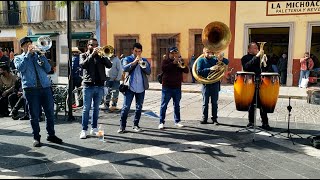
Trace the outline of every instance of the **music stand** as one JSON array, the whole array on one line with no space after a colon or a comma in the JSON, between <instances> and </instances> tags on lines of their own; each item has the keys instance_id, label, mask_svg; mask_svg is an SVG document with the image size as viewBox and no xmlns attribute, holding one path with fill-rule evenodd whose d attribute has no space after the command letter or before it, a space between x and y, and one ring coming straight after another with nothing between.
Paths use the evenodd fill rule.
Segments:
<instances>
[{"instance_id":1,"label":"music stand","mask_svg":"<svg viewBox=\"0 0 320 180\"><path fill-rule=\"evenodd\" d=\"M289 97L289 105L287 106L288 114L288 121L287 130L274 134L273 135L273 136L278 135L288 138L292 141L293 145L294 143L292 136L293 135L295 135L303 139L303 137L297 134L291 132L290 127L290 119L292 107L290 104L291 100L291 97ZM287 136L281 135L283 133L287 133Z\"/></svg>"},{"instance_id":2,"label":"music stand","mask_svg":"<svg viewBox=\"0 0 320 180\"><path fill-rule=\"evenodd\" d=\"M266 130L256 126L256 114L258 103L258 98L260 86L261 79L260 75L259 77L255 77L255 95L254 99L255 97L254 110L254 122L253 131L254 135L253 136L253 141L252 139L253 143L255 141L256 129L257 129L261 130L257 132L263 132L261 131L268 132L272 137L273 135L273 134ZM249 127L245 127L247 128L243 128L235 132L237 133L241 131L246 130L252 133L253 132L249 129L252 129Z\"/></svg>"}]
</instances>

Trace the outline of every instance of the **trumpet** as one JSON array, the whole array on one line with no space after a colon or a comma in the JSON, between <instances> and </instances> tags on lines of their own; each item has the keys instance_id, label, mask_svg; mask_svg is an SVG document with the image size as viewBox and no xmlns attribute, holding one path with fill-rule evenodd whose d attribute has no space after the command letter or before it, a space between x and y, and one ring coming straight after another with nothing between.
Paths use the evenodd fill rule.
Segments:
<instances>
[{"instance_id":1,"label":"trumpet","mask_svg":"<svg viewBox=\"0 0 320 180\"><path fill-rule=\"evenodd\" d=\"M266 54L262 53L260 55L260 66L261 68L263 64L263 67L266 67L267 65L267 59L268 61ZM260 51L263 50L264 46L266 42L258 42L260 45Z\"/></svg>"},{"instance_id":2,"label":"trumpet","mask_svg":"<svg viewBox=\"0 0 320 180\"><path fill-rule=\"evenodd\" d=\"M142 67L140 68L146 68L147 65L145 61L142 60L141 56L140 56L135 57L139 59L139 60L138 64Z\"/></svg>"},{"instance_id":3,"label":"trumpet","mask_svg":"<svg viewBox=\"0 0 320 180\"><path fill-rule=\"evenodd\" d=\"M181 56L179 56L178 59L178 64L177 62L178 66L178 67L182 68L182 69L186 67L184 62L181 58ZM175 59L176 59L176 58L175 57Z\"/></svg>"},{"instance_id":4,"label":"trumpet","mask_svg":"<svg viewBox=\"0 0 320 180\"><path fill-rule=\"evenodd\" d=\"M107 46L100 47L98 51L98 55L101 57L106 57L111 58L114 54L114 48L110 45L105 45Z\"/></svg>"}]
</instances>

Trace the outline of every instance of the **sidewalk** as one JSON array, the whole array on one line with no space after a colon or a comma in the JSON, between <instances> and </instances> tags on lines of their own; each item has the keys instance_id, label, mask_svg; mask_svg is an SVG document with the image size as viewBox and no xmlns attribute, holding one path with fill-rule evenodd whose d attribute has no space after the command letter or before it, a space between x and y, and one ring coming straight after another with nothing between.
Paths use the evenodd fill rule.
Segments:
<instances>
[{"instance_id":1,"label":"sidewalk","mask_svg":"<svg viewBox=\"0 0 320 180\"><path fill-rule=\"evenodd\" d=\"M306 89L297 87L293 87L281 86L280 85L279 98L286 98L290 97L293 99L307 99L307 94ZM193 93L201 93L201 90L202 84L194 83L183 83L182 86L182 92ZM221 86L221 92L219 93L232 93L232 96L234 91L234 86L230 84L227 85L223 84ZM149 82L149 90L152 90L161 91L161 84L157 82Z\"/></svg>"}]
</instances>

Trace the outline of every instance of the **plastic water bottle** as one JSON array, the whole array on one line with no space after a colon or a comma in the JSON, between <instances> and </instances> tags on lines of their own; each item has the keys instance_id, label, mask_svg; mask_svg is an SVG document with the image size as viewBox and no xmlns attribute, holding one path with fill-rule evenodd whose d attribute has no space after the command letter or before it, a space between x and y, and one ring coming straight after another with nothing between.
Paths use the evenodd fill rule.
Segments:
<instances>
[{"instance_id":1,"label":"plastic water bottle","mask_svg":"<svg viewBox=\"0 0 320 180\"><path fill-rule=\"evenodd\" d=\"M104 130L101 124L100 123L98 130L97 136L98 136L99 141L105 142L104 137Z\"/></svg>"}]
</instances>

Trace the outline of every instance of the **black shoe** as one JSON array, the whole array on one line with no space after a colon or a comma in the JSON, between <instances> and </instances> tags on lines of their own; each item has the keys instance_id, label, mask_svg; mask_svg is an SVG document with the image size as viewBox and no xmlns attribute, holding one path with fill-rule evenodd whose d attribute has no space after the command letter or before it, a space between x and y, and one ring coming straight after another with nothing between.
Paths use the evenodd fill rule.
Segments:
<instances>
[{"instance_id":1,"label":"black shoe","mask_svg":"<svg viewBox=\"0 0 320 180\"><path fill-rule=\"evenodd\" d=\"M63 140L62 142L62 139L58 138L58 137L54 135L52 136L47 136L47 141L51 141L50 142L58 144L62 144Z\"/></svg>"},{"instance_id":2,"label":"black shoe","mask_svg":"<svg viewBox=\"0 0 320 180\"><path fill-rule=\"evenodd\" d=\"M12 116L13 121L14 120L18 120L19 118L19 116L17 114L16 116Z\"/></svg>"},{"instance_id":3,"label":"black shoe","mask_svg":"<svg viewBox=\"0 0 320 180\"><path fill-rule=\"evenodd\" d=\"M199 122L201 123L199 124L208 124L207 120L203 120Z\"/></svg>"},{"instance_id":4,"label":"black shoe","mask_svg":"<svg viewBox=\"0 0 320 180\"><path fill-rule=\"evenodd\" d=\"M212 119L213 124L219 125L219 121L218 123L217 119Z\"/></svg>"},{"instance_id":5,"label":"black shoe","mask_svg":"<svg viewBox=\"0 0 320 180\"><path fill-rule=\"evenodd\" d=\"M34 138L33 147L41 147L41 143L40 140L35 140Z\"/></svg>"},{"instance_id":6,"label":"black shoe","mask_svg":"<svg viewBox=\"0 0 320 180\"><path fill-rule=\"evenodd\" d=\"M120 129L116 132L120 134L126 133L126 130L124 129Z\"/></svg>"},{"instance_id":7,"label":"black shoe","mask_svg":"<svg viewBox=\"0 0 320 180\"><path fill-rule=\"evenodd\" d=\"M271 131L273 129L267 124L262 124L262 129L264 129L268 131Z\"/></svg>"},{"instance_id":8,"label":"black shoe","mask_svg":"<svg viewBox=\"0 0 320 180\"><path fill-rule=\"evenodd\" d=\"M246 127L253 127L255 125L253 124L255 123L249 122Z\"/></svg>"},{"instance_id":9,"label":"black shoe","mask_svg":"<svg viewBox=\"0 0 320 180\"><path fill-rule=\"evenodd\" d=\"M24 116L20 118L18 119L20 120L30 120L29 117L30 116Z\"/></svg>"}]
</instances>

